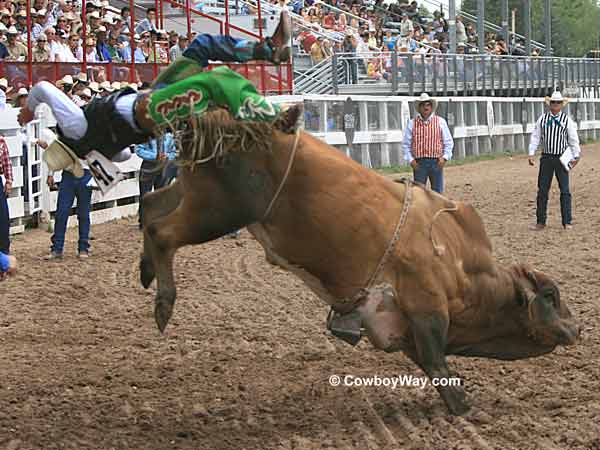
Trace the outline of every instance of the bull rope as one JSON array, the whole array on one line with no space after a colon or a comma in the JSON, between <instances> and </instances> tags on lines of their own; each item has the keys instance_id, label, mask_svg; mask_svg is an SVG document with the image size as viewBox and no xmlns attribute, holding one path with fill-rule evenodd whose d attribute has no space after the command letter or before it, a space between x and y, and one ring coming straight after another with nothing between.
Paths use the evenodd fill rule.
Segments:
<instances>
[{"instance_id":1,"label":"bull rope","mask_svg":"<svg viewBox=\"0 0 600 450\"><path fill-rule=\"evenodd\" d=\"M300 129L297 129L296 131L292 149L291 153L286 170L283 177L281 182L272 199L266 210L264 215L262 221L265 221L269 215L284 186L291 171L292 166L295 159L295 155L297 150L300 134Z\"/></svg>"}]
</instances>

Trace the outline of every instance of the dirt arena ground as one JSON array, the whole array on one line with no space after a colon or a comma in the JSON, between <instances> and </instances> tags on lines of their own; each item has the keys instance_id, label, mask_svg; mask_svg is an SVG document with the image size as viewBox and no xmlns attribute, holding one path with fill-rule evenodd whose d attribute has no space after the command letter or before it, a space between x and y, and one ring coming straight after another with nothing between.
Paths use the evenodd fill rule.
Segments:
<instances>
[{"instance_id":1,"label":"dirt arena ground","mask_svg":"<svg viewBox=\"0 0 600 450\"><path fill-rule=\"evenodd\" d=\"M447 195L473 203L482 215L501 262L527 261L558 279L564 297L584 328L581 343L540 358L510 363L482 359L450 358L450 364L464 379L474 411L468 418L450 417L434 388L332 387L328 382L330 375L385 376L422 374L404 355L375 352L365 340L356 349L328 335L325 329L327 308L293 276L266 263L261 249L245 230L240 240L219 240L201 247L183 249L175 258L179 294L174 316L163 336L157 331L153 318L153 289L146 291L139 285L137 266L141 237L132 219L93 227L93 257L86 262L75 259L76 233L71 229L64 262L46 262L41 258L48 250L49 234L39 229L14 238L14 252L23 264L19 276L0 285L0 353L0 448L15 450L85 449L304 450L440 449L600 450L600 331L598 327L600 307L600 145L586 147L583 160L572 175L574 230L568 234L561 230L556 181L552 189L548 230L537 235L527 229L534 219L537 168L530 168L522 156L450 168L446 171Z\"/></svg>"}]
</instances>

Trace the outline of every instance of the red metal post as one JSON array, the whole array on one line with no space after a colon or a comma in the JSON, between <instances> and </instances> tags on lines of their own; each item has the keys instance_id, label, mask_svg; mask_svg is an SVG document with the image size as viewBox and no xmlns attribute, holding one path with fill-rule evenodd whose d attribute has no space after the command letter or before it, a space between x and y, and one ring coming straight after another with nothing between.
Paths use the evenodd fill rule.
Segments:
<instances>
[{"instance_id":1,"label":"red metal post","mask_svg":"<svg viewBox=\"0 0 600 450\"><path fill-rule=\"evenodd\" d=\"M191 17L190 4L190 0L186 0L186 10L187 26L187 30L188 40L191 44L192 37L191 32Z\"/></svg>"},{"instance_id":2,"label":"red metal post","mask_svg":"<svg viewBox=\"0 0 600 450\"><path fill-rule=\"evenodd\" d=\"M31 25L31 13L30 15L31 9L30 0L27 0L26 4L27 12L27 39L28 59L27 68L28 86L32 85L32 56L31 35L32 28Z\"/></svg>"},{"instance_id":3,"label":"red metal post","mask_svg":"<svg viewBox=\"0 0 600 450\"><path fill-rule=\"evenodd\" d=\"M129 4L130 10L130 23L129 27L130 31L130 50L131 55L130 70L130 83L136 82L135 73L135 54L134 43L135 37L134 39L135 33L135 5L134 0L130 0Z\"/></svg>"},{"instance_id":4,"label":"red metal post","mask_svg":"<svg viewBox=\"0 0 600 450\"><path fill-rule=\"evenodd\" d=\"M230 34L229 25L229 0L224 0L225 2L225 35L229 35Z\"/></svg>"},{"instance_id":5,"label":"red metal post","mask_svg":"<svg viewBox=\"0 0 600 450\"><path fill-rule=\"evenodd\" d=\"M82 0L82 26L83 30L82 39L83 40L82 45L83 52L82 59L82 72L87 73L87 27L86 6L86 2ZM87 80L90 81L92 80Z\"/></svg>"},{"instance_id":6,"label":"red metal post","mask_svg":"<svg viewBox=\"0 0 600 450\"><path fill-rule=\"evenodd\" d=\"M257 0L257 14L259 30L259 37L261 41L263 37L262 21L261 2L260 0Z\"/></svg>"}]
</instances>

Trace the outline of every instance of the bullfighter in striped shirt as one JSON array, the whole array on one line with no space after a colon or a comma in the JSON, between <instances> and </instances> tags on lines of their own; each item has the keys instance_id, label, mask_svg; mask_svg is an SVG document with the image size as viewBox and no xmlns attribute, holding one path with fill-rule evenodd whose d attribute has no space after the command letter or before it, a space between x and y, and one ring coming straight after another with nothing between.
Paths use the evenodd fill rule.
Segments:
<instances>
[{"instance_id":1,"label":"bullfighter in striped shirt","mask_svg":"<svg viewBox=\"0 0 600 450\"><path fill-rule=\"evenodd\" d=\"M560 200L562 223L565 230L571 229L572 214L571 209L571 195L569 187L569 173L563 165L560 158L569 148L572 154L572 159L569 165L571 169L578 163L581 152L575 121L562 111L567 102L560 92L555 91L550 98L546 98L546 102L549 106L549 112L545 112L538 120L532 133L529 149L529 157L528 161L531 166L535 165L534 156L538 146L542 144L542 152L538 177L537 210L536 209L537 222L531 229L540 230L546 227L548 194L551 186L553 176L556 175L560 190Z\"/></svg>"},{"instance_id":2,"label":"bullfighter in striped shirt","mask_svg":"<svg viewBox=\"0 0 600 450\"><path fill-rule=\"evenodd\" d=\"M446 121L435 114L437 107L437 101L431 98L424 92L415 103L415 108L417 112L415 119L409 121L404 133L403 144L405 159L413 167L414 181L425 184L429 178L432 190L443 193L443 168L446 162L452 158L454 142Z\"/></svg>"}]
</instances>

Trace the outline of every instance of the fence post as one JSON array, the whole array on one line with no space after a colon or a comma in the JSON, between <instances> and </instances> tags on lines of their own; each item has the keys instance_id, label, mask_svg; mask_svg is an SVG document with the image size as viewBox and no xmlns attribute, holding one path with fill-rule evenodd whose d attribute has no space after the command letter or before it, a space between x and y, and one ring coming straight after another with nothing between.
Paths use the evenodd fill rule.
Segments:
<instances>
[{"instance_id":1,"label":"fence post","mask_svg":"<svg viewBox=\"0 0 600 450\"><path fill-rule=\"evenodd\" d=\"M391 79L392 89L393 95L397 95L398 91L398 54L395 45L391 55L391 71L392 69Z\"/></svg>"},{"instance_id":2,"label":"fence post","mask_svg":"<svg viewBox=\"0 0 600 450\"><path fill-rule=\"evenodd\" d=\"M411 53L407 55L408 75L409 95L412 96L414 95L414 63L413 54Z\"/></svg>"}]
</instances>

